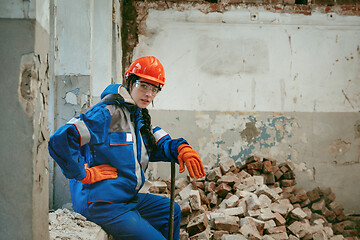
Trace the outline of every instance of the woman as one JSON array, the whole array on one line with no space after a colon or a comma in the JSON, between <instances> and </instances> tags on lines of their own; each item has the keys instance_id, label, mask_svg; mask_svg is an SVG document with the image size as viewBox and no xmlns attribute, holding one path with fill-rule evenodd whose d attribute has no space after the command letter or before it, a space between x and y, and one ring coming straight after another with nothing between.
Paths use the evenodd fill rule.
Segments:
<instances>
[{"instance_id":1,"label":"woman","mask_svg":"<svg viewBox=\"0 0 360 240\"><path fill-rule=\"evenodd\" d=\"M61 168L63 173L70 181L70 189L74 210L99 225L116 239L165 239L168 235L169 210L170 202L168 198L150 194L138 193L145 181L144 174L150 161L174 161L179 163L181 173L187 167L190 177L200 178L206 176L199 156L184 139L172 139L165 131L158 127L152 128L150 116L146 108L154 99L165 83L164 68L156 57L143 57L134 61L125 73L126 87L119 84L113 84L107 87L101 96L102 101L85 113L71 120L52 135L49 142L49 151L51 155ZM174 224L174 239L179 239L180 223L180 207L175 203Z\"/></svg>"}]
</instances>

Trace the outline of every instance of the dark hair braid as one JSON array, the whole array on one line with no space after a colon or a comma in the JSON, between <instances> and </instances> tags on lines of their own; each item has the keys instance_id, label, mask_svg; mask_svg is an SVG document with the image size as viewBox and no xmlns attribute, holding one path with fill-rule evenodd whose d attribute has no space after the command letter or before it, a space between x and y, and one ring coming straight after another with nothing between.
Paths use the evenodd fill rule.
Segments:
<instances>
[{"instance_id":1,"label":"dark hair braid","mask_svg":"<svg viewBox=\"0 0 360 240\"><path fill-rule=\"evenodd\" d=\"M142 112L144 122L144 126L140 129L141 134L147 137L149 148L150 151L156 150L157 147L156 140L152 132L151 123L151 117L148 111L148 109L144 108L143 107Z\"/></svg>"},{"instance_id":2,"label":"dark hair braid","mask_svg":"<svg viewBox=\"0 0 360 240\"><path fill-rule=\"evenodd\" d=\"M148 109L144 108L142 110L142 116L144 125L140 130L141 134L147 138L148 143L149 147L149 151L152 151L156 150L157 147L156 140L152 132L151 123L151 117L148 111ZM132 85L136 82L135 81L139 79L139 77L134 74L131 74L126 80L126 85L129 92L131 92Z\"/></svg>"}]
</instances>

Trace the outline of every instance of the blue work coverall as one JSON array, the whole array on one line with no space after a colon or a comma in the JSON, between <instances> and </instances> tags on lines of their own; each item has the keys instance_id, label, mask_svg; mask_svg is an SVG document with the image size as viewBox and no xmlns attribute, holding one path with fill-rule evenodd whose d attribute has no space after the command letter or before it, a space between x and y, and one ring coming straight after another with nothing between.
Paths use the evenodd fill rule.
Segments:
<instances>
[{"instance_id":1,"label":"blue work coverall","mask_svg":"<svg viewBox=\"0 0 360 240\"><path fill-rule=\"evenodd\" d=\"M186 139L171 139L169 135L159 127L153 128L153 133L157 142L157 150L148 152L146 137L141 136L140 130L143 125L142 110L135 105L126 88L119 84L112 84L107 87L101 95L102 101L83 114L70 120L67 124L61 127L50 137L49 146L50 154L60 167L63 173L69 180L72 201L74 210L102 227L116 239L149 239L153 240L166 239L168 235L168 227L170 203L169 198L151 194L138 193L145 181L144 173L148 166L148 161L174 161L178 163L178 147L182 144L187 144ZM85 162L90 167L105 164L109 164L116 168L118 175L116 179L108 179L91 184L84 184L78 181L86 177ZM179 239L180 221L180 207L175 202L174 225L174 239Z\"/></svg>"}]
</instances>

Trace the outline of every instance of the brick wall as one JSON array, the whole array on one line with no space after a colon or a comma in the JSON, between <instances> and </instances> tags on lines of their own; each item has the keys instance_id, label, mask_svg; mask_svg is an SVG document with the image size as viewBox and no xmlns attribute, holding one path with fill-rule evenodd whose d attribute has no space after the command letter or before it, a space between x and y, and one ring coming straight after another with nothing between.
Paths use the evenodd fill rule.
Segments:
<instances>
[{"instance_id":1,"label":"brick wall","mask_svg":"<svg viewBox=\"0 0 360 240\"><path fill-rule=\"evenodd\" d=\"M327 13L332 12L341 15L360 16L360 0L209 0L205 1L201 0L195 0L181 1L173 0L171 1L149 1L145 4L150 8L161 9L176 8L183 4L191 4L195 7L203 8L205 5L209 8L204 11L213 12L222 12L226 11L231 7L238 5L245 6L261 6L267 9L268 11L284 13L301 14L310 15L314 10L323 13ZM133 1L133 4L140 6L142 1Z\"/></svg>"}]
</instances>

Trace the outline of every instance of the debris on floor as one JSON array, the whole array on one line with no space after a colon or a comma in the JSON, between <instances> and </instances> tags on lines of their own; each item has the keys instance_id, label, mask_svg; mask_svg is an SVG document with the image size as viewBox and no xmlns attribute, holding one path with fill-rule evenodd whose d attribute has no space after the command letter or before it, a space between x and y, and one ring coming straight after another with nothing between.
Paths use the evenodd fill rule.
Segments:
<instances>
[{"instance_id":1,"label":"debris on floor","mask_svg":"<svg viewBox=\"0 0 360 240\"><path fill-rule=\"evenodd\" d=\"M251 156L246 160L244 165L238 167L232 159L221 160L219 165L207 170L204 178L191 180L183 178L176 180L175 201L181 206L181 223L180 240L233 240L250 239L254 240L289 239L321 240L326 239L338 240L345 239L359 239L360 227L360 216L347 216L343 211L343 207L335 200L336 196L330 188L324 189L318 187L307 192L302 188L297 189L294 168L291 162L277 164L276 160L255 156ZM49 225L51 240L108 239L106 233L97 225L88 221L81 215L65 209L60 209L50 213L50 225ZM169 193L170 185L169 181L147 181L141 191L170 197Z\"/></svg>"},{"instance_id":2,"label":"debris on floor","mask_svg":"<svg viewBox=\"0 0 360 240\"><path fill-rule=\"evenodd\" d=\"M246 161L244 165L238 166L230 159L220 161L219 166L215 166L208 170L205 179L195 179L188 183L186 179L177 179L176 201L182 208L181 233L180 239L188 239L192 240L201 239L227 240L234 239L324 239L359 239L359 223L354 221L343 213L343 208L335 199L335 195L330 188L326 189L316 188L310 191L306 191L301 188L297 190L294 168L290 161L276 165L276 160L251 156Z\"/></svg>"},{"instance_id":3,"label":"debris on floor","mask_svg":"<svg viewBox=\"0 0 360 240\"><path fill-rule=\"evenodd\" d=\"M50 240L108 240L108 236L104 230L99 226L91 222L86 220L86 218L79 214L65 208L63 209L59 209L54 212L49 212L49 224Z\"/></svg>"}]
</instances>

